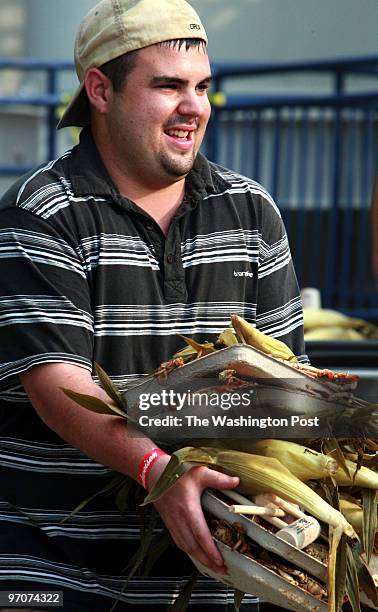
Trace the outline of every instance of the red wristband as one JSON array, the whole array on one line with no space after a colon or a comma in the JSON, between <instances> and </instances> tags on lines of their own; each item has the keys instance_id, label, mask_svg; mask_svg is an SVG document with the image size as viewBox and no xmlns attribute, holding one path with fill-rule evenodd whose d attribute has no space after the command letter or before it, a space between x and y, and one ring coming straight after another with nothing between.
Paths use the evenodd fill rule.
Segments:
<instances>
[{"instance_id":1,"label":"red wristband","mask_svg":"<svg viewBox=\"0 0 378 612\"><path fill-rule=\"evenodd\" d=\"M143 457L141 461L139 466L138 479L139 483L146 489L147 478L150 471L152 467L157 460L157 459L166 454L165 452L158 448L153 448Z\"/></svg>"}]
</instances>

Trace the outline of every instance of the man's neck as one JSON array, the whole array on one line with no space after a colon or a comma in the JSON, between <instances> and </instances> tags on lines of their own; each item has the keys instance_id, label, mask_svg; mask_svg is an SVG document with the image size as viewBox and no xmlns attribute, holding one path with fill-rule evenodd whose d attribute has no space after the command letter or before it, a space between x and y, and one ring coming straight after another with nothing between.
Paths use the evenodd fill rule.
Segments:
<instances>
[{"instance_id":1,"label":"man's neck","mask_svg":"<svg viewBox=\"0 0 378 612\"><path fill-rule=\"evenodd\" d=\"M167 234L171 221L174 216L184 197L185 191L185 178L180 181L166 187L154 190L131 190L133 189L120 190L122 194L133 201L153 218L165 234Z\"/></svg>"},{"instance_id":2,"label":"man's neck","mask_svg":"<svg viewBox=\"0 0 378 612\"><path fill-rule=\"evenodd\" d=\"M117 161L112 159L111 154L102 153L105 149L99 145L95 138L96 143L104 164L113 182L116 186L121 194L134 202L154 219L161 228L164 233L167 234L170 223L176 211L184 198L186 177L184 177L172 183L161 184L148 181L148 167L146 170L146 176L140 177L130 177L124 171L124 169L119 167Z\"/></svg>"}]
</instances>

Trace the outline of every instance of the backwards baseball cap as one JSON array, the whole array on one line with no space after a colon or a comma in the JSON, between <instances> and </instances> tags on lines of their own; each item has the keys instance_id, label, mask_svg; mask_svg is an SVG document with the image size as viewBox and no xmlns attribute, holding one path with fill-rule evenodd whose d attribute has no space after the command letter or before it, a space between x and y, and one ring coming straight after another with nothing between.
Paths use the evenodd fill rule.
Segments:
<instances>
[{"instance_id":1,"label":"backwards baseball cap","mask_svg":"<svg viewBox=\"0 0 378 612\"><path fill-rule=\"evenodd\" d=\"M207 44L207 37L203 26L195 10L184 0L102 0L85 16L80 26L75 43L75 63L80 85L58 124L58 129L68 126L84 126L90 123L89 103L83 82L87 70L92 67L99 67L109 61L129 52L161 42L174 39L199 38Z\"/></svg>"}]
</instances>

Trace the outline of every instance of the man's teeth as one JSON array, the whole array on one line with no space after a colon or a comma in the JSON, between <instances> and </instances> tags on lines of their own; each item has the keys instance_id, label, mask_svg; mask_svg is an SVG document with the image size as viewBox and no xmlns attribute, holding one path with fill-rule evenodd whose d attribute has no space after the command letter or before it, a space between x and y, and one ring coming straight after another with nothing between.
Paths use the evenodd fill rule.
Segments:
<instances>
[{"instance_id":1,"label":"man's teeth","mask_svg":"<svg viewBox=\"0 0 378 612\"><path fill-rule=\"evenodd\" d=\"M180 138L187 138L189 134L189 131L177 130L169 130L167 131L168 135Z\"/></svg>"}]
</instances>

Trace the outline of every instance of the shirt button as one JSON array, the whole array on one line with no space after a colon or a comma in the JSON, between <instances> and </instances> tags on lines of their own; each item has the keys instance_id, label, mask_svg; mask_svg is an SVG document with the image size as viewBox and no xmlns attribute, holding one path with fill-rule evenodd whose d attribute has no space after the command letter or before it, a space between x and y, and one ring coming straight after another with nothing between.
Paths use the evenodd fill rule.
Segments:
<instances>
[{"instance_id":1,"label":"shirt button","mask_svg":"<svg viewBox=\"0 0 378 612\"><path fill-rule=\"evenodd\" d=\"M168 254L166 258L166 260L168 264L172 264L174 260L174 258L173 254Z\"/></svg>"},{"instance_id":2,"label":"shirt button","mask_svg":"<svg viewBox=\"0 0 378 612\"><path fill-rule=\"evenodd\" d=\"M151 231L152 229L153 231L154 226L152 222L148 222L146 225L147 230Z\"/></svg>"}]
</instances>

